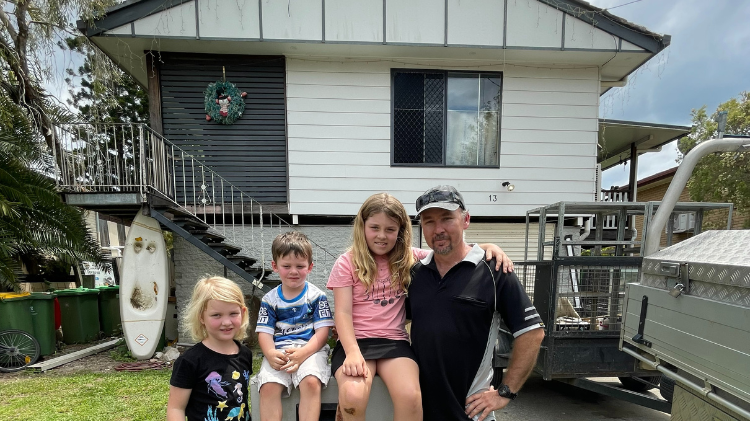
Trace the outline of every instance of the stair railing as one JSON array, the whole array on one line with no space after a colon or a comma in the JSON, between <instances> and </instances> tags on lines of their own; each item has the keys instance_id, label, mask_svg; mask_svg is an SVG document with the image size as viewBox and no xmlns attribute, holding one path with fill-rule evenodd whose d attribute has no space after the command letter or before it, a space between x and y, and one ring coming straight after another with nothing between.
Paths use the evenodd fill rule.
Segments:
<instances>
[{"instance_id":1,"label":"stair railing","mask_svg":"<svg viewBox=\"0 0 750 421\"><path fill-rule=\"evenodd\" d=\"M251 257L259 256L262 270L270 270L270 242L276 234L295 227L272 211L264 211L263 205L199 160L199 156L188 153L144 124L132 123L116 123L96 124L82 123L68 124L55 124L55 135L60 147L55 153L57 186L63 191L79 193L107 192L114 193L139 193L143 202L147 202L147 194L154 194L173 203L175 207L196 217L211 226L212 230L243 249ZM337 257L312 240L314 259L323 262L322 267L329 268Z\"/></svg>"}]
</instances>

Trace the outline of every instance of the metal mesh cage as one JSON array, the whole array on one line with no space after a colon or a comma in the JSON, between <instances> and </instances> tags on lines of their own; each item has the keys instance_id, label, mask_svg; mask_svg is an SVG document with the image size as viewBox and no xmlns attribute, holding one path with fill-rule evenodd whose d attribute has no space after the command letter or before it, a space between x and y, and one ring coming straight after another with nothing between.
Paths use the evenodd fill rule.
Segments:
<instances>
[{"instance_id":1,"label":"metal mesh cage","mask_svg":"<svg viewBox=\"0 0 750 421\"><path fill-rule=\"evenodd\" d=\"M626 283L637 282L640 267L636 265L559 265L557 269L557 282L555 307L555 331L573 330L584 331L602 331L619 333L621 321L624 291Z\"/></svg>"},{"instance_id":2,"label":"metal mesh cage","mask_svg":"<svg viewBox=\"0 0 750 421\"><path fill-rule=\"evenodd\" d=\"M443 162L443 143L445 74L433 73L414 73L404 72L394 74L393 146L394 150L394 163L428 163L439 164Z\"/></svg>"}]
</instances>

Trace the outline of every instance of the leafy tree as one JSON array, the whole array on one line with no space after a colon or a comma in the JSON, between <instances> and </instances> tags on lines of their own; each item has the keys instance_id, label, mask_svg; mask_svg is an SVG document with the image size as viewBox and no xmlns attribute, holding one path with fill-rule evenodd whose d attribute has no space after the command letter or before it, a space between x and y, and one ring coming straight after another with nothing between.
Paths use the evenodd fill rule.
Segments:
<instances>
[{"instance_id":1,"label":"leafy tree","mask_svg":"<svg viewBox=\"0 0 750 421\"><path fill-rule=\"evenodd\" d=\"M733 202L737 208L738 213L745 213L750 212L750 152L732 152L730 153L717 153L704 157L697 165L688 183L691 199L698 201L725 202ZM691 133L679 140L678 149L682 154L686 154L699 143L714 138L718 135L718 125L715 120L719 112L727 111L726 135L750 135L750 92L742 92L739 96L719 105L714 113L710 117L706 111L706 106L692 110L693 125Z\"/></svg>"},{"instance_id":2,"label":"leafy tree","mask_svg":"<svg viewBox=\"0 0 750 421\"><path fill-rule=\"evenodd\" d=\"M89 21L102 12L116 0L0 0L0 289L14 286L17 279L15 274L21 262L39 261L33 257L54 258L72 263L81 259L99 261L99 251L86 226L82 211L64 204L57 193L54 181L50 176L53 172L52 150L61 151L54 137L53 122L72 121L75 117L55 98L45 91L42 83L54 77L53 57L58 48L58 42L70 36L78 36L74 20L80 17ZM100 75L113 74L114 64L100 59L98 63Z\"/></svg>"},{"instance_id":3,"label":"leafy tree","mask_svg":"<svg viewBox=\"0 0 750 421\"><path fill-rule=\"evenodd\" d=\"M28 267L52 259L74 264L81 260L101 261L98 245L87 228L82 210L66 205L56 191L54 181L46 175L47 164L43 158L39 142L34 140L35 132L24 114L24 109L8 102L7 98L0 96L0 105L5 113L5 119L0 126L0 291L16 287L17 275L21 261Z\"/></svg>"},{"instance_id":4,"label":"leafy tree","mask_svg":"<svg viewBox=\"0 0 750 421\"><path fill-rule=\"evenodd\" d=\"M24 117L35 132L44 138L49 148L58 147L55 143L53 128L54 116L50 114L50 109L54 108L55 100L43 88L43 82L54 77L53 56L58 47L57 42L69 36L78 36L76 29L75 19L80 17L91 22L95 16L103 14L107 7L117 2L112 0L0 0L0 94L25 111ZM115 69L114 64L100 60L102 74L109 73L106 68ZM0 119L7 119L12 112L1 109Z\"/></svg>"},{"instance_id":5,"label":"leafy tree","mask_svg":"<svg viewBox=\"0 0 750 421\"><path fill-rule=\"evenodd\" d=\"M72 51L85 55L84 63L76 69L70 68L66 70L67 75L65 80L68 85L71 98L67 101L69 105L77 109L82 120L93 123L148 123L149 114L148 93L131 77L118 68L104 74L98 72L100 60L110 61L108 57L102 57L97 50L92 50L85 37L67 38L65 47Z\"/></svg>"}]
</instances>

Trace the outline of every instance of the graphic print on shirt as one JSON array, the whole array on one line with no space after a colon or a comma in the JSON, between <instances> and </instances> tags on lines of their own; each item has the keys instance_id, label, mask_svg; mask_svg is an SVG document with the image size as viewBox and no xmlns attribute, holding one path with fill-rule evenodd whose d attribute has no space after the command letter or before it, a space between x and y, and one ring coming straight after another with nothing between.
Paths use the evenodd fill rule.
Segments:
<instances>
[{"instance_id":1,"label":"graphic print on shirt","mask_svg":"<svg viewBox=\"0 0 750 421\"><path fill-rule=\"evenodd\" d=\"M250 371L246 370L242 373L235 370L230 373L228 372L226 376L232 378L232 382L223 380L223 376L213 370L205 379L209 391L208 392L224 400L218 400L215 407L208 406L207 415L204 421L226 421L231 420L241 421L249 419L249 411L245 411L246 406L244 393L242 389L244 385L240 379L245 378L245 385L249 382ZM228 410L226 417L222 415ZM225 388L229 388L229 393Z\"/></svg>"},{"instance_id":2,"label":"graphic print on shirt","mask_svg":"<svg viewBox=\"0 0 750 421\"><path fill-rule=\"evenodd\" d=\"M385 306L393 304L399 300L402 297L403 293L400 289L395 292L391 286L391 276L387 276L376 280L371 287L367 290L365 299L372 302L375 305Z\"/></svg>"},{"instance_id":3,"label":"graphic print on shirt","mask_svg":"<svg viewBox=\"0 0 750 421\"><path fill-rule=\"evenodd\" d=\"M230 384L223 380L221 375L214 371L207 376L205 380L207 383L209 392L211 392L219 397L226 398L227 394L222 387Z\"/></svg>"}]
</instances>

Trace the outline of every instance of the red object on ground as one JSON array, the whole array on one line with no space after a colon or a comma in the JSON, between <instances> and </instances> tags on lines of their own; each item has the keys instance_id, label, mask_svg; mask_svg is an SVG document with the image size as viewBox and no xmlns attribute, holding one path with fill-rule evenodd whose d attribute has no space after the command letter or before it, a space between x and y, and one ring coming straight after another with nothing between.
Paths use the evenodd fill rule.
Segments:
<instances>
[{"instance_id":1,"label":"red object on ground","mask_svg":"<svg viewBox=\"0 0 750 421\"><path fill-rule=\"evenodd\" d=\"M55 330L56 330L60 329L61 325L61 311L59 301L57 297L55 297L54 300L54 316Z\"/></svg>"}]
</instances>

